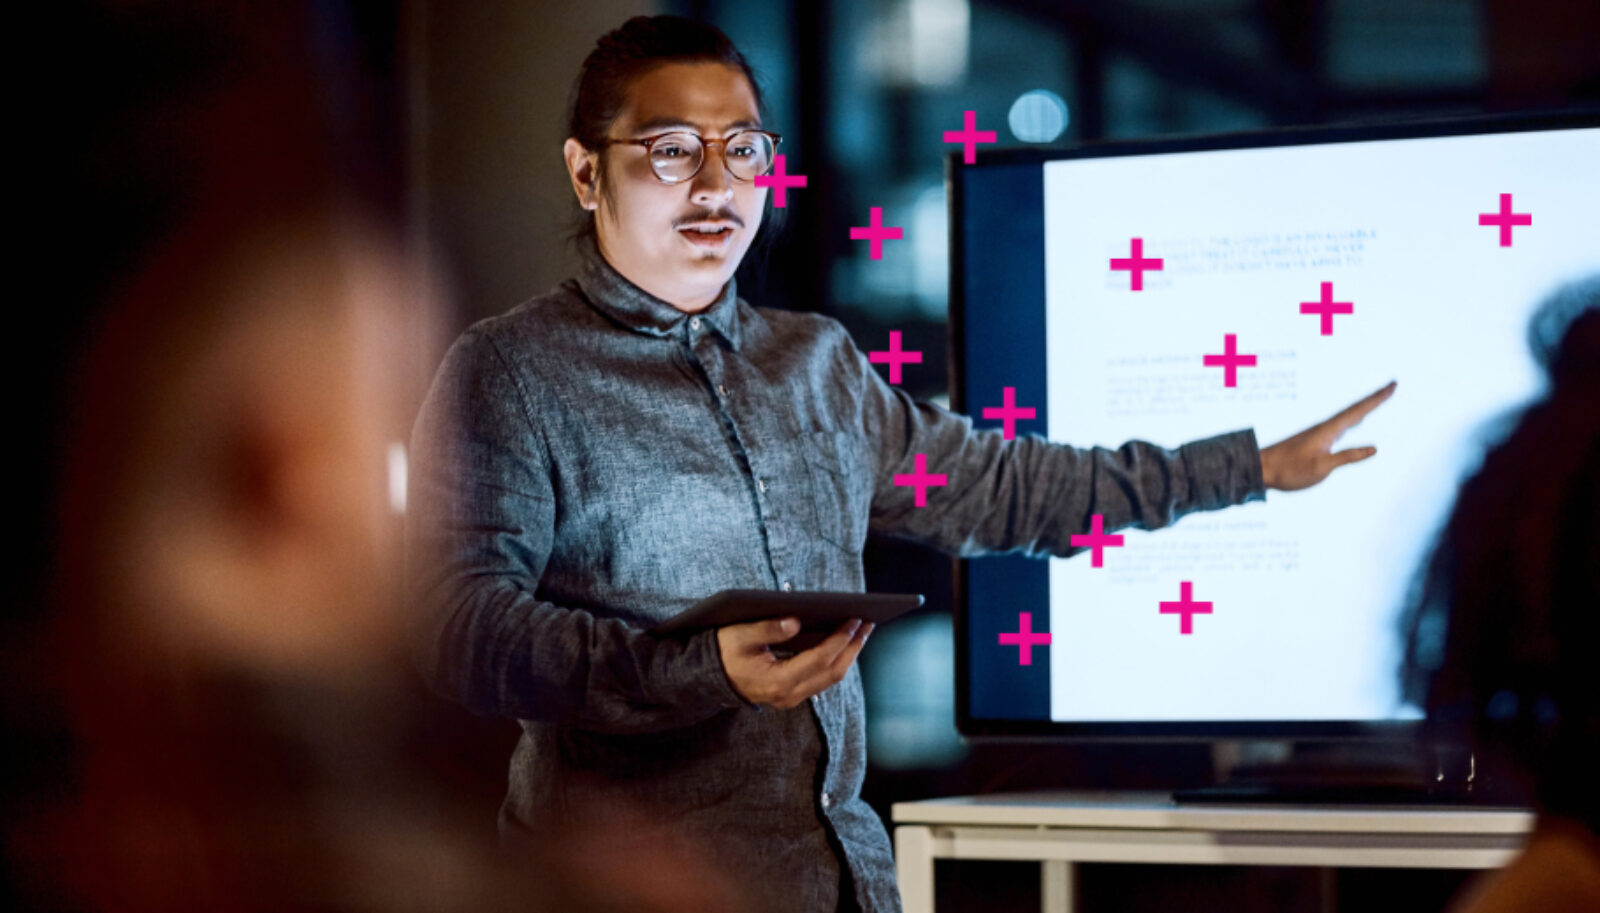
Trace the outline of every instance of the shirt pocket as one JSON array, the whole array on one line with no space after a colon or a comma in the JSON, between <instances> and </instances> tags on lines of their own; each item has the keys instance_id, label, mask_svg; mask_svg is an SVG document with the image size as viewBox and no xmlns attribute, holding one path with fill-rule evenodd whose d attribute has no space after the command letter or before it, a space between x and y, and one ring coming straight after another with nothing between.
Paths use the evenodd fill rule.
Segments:
<instances>
[{"instance_id":1,"label":"shirt pocket","mask_svg":"<svg viewBox=\"0 0 1600 913\"><path fill-rule=\"evenodd\" d=\"M840 431L814 430L801 433L802 452L811 477L811 497L817 534L824 540L854 555L859 555L864 547L874 487L875 466L863 436Z\"/></svg>"}]
</instances>

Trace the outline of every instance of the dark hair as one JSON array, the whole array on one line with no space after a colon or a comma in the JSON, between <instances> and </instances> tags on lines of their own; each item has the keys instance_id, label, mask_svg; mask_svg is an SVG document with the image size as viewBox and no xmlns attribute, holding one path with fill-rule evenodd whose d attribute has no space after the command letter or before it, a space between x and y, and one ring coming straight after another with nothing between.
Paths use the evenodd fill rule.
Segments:
<instances>
[{"instance_id":1,"label":"dark hair","mask_svg":"<svg viewBox=\"0 0 1600 913\"><path fill-rule=\"evenodd\" d=\"M1595 651L1600 642L1600 279L1599 275L1563 289L1542 307L1529 328L1532 350L1551 378L1548 395L1522 412L1509 435L1487 452L1478 471L1462 485L1453 511L1415 585L1404 616L1405 656L1402 668L1403 694L1425 706L1433 738L1464 742L1523 781L1521 788L1549 813L1580 820L1600 834L1600 793L1593 776L1600 763L1600 689Z\"/></svg>"},{"instance_id":2,"label":"dark hair","mask_svg":"<svg viewBox=\"0 0 1600 913\"><path fill-rule=\"evenodd\" d=\"M649 17L634 17L615 30L602 36L585 60L568 101L567 135L590 150L598 149L622 111L634 82L655 68L670 63L716 62L741 70L749 83L763 118L767 112L756 73L729 38L714 26L675 16L664 15ZM593 239L595 235L594 213L581 209L571 240ZM601 166L597 163L596 178L602 193L607 193ZM765 224L777 212L769 205Z\"/></svg>"}]
</instances>

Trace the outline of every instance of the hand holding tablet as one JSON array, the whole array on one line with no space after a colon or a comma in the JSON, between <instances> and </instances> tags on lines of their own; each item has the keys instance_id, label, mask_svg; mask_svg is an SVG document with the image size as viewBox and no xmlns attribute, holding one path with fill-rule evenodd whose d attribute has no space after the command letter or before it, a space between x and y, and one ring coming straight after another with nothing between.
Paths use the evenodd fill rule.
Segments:
<instances>
[{"instance_id":1,"label":"hand holding tablet","mask_svg":"<svg viewBox=\"0 0 1600 913\"><path fill-rule=\"evenodd\" d=\"M924 603L919 594L872 594L823 592L787 593L759 590L726 590L700 602L653 629L656 634L669 635L715 628L725 670L731 683L749 701L782 709L793 707L843 679L876 624L886 622Z\"/></svg>"},{"instance_id":2,"label":"hand holding tablet","mask_svg":"<svg viewBox=\"0 0 1600 913\"><path fill-rule=\"evenodd\" d=\"M797 706L815 694L843 680L874 627L871 622L847 621L818 645L794 655L769 650L771 643L787 640L798 626L798 619L788 618L729 625L717 629L717 640L724 668L730 682L739 693L752 703L787 709Z\"/></svg>"}]
</instances>

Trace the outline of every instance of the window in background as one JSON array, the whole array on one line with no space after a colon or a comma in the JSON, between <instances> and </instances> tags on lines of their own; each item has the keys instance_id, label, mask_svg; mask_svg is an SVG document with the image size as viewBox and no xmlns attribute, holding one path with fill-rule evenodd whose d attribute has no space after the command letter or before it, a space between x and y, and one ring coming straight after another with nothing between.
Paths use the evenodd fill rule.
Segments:
<instances>
[{"instance_id":1,"label":"window in background","mask_svg":"<svg viewBox=\"0 0 1600 913\"><path fill-rule=\"evenodd\" d=\"M1379 91L1402 85L1415 89L1477 88L1487 81L1486 37L1483 31L1484 4L1475 0L1440 0L1419 4L1392 3L1387 0L1331 0L1328 9L1327 77L1330 83L1343 89Z\"/></svg>"},{"instance_id":2,"label":"window in background","mask_svg":"<svg viewBox=\"0 0 1600 913\"><path fill-rule=\"evenodd\" d=\"M956 0L881 0L869 3L828 3L834 72L830 96L831 120L825 124L829 154L837 164L839 224L830 265L832 304L863 348L882 348L890 328L903 332L906 346L927 353L919 371L908 372L903 387L919 398L943 397L948 387L944 361L948 287L948 205L944 184L945 156L956 147L943 143L944 131L962 128L963 111L976 110L979 128L999 132L1001 145L1022 146L1008 128L1009 113L1023 94L1044 90L1066 105L1075 90L1071 41L1062 31L997 5ZM905 238L884 244L882 260L871 260L867 244L848 240L848 226L866 225L871 207L882 207L884 224L903 227ZM1054 140L1070 139L1069 120L1063 111Z\"/></svg>"},{"instance_id":3,"label":"window in background","mask_svg":"<svg viewBox=\"0 0 1600 913\"><path fill-rule=\"evenodd\" d=\"M1106 104L1106 133L1109 138L1135 138L1178 133L1209 133L1259 129L1270 125L1265 113L1207 90L1186 86L1164 78L1132 56L1118 53L1109 56L1105 76Z\"/></svg>"}]
</instances>

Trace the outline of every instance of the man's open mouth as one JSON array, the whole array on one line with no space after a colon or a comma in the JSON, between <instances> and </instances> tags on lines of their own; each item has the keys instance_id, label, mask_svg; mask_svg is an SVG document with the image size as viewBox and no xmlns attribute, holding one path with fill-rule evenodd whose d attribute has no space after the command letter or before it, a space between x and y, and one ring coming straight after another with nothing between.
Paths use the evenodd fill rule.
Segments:
<instances>
[{"instance_id":1,"label":"man's open mouth","mask_svg":"<svg viewBox=\"0 0 1600 913\"><path fill-rule=\"evenodd\" d=\"M706 251L719 251L728 247L735 226L726 224L704 224L681 227L677 232L691 244Z\"/></svg>"}]
</instances>

